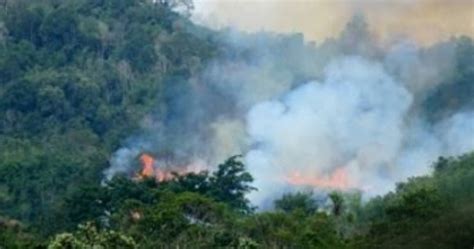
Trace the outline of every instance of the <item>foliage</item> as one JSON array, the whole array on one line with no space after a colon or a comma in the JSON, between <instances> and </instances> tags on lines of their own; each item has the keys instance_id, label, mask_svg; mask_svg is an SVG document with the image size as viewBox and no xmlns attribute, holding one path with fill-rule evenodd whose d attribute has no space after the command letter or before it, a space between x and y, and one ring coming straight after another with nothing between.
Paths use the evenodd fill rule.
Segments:
<instances>
[{"instance_id":1,"label":"foliage","mask_svg":"<svg viewBox=\"0 0 474 249\"><path fill-rule=\"evenodd\" d=\"M249 173L245 171L245 166L241 161L237 160L238 156L233 156L218 166L218 170L213 173L209 180L211 185L215 186L210 192L213 197L218 201L228 203L230 207L246 212L250 212L249 202L244 195L256 189L248 184L253 183L253 178Z\"/></svg>"},{"instance_id":2,"label":"foliage","mask_svg":"<svg viewBox=\"0 0 474 249\"><path fill-rule=\"evenodd\" d=\"M0 217L0 245L5 248L19 249L22 248L33 248L43 246L39 243L37 243L37 236L26 229L25 225L16 220L8 219L9 218Z\"/></svg>"},{"instance_id":3,"label":"foliage","mask_svg":"<svg viewBox=\"0 0 474 249\"><path fill-rule=\"evenodd\" d=\"M331 199L332 205L332 211L333 215L338 216L342 215L343 209L344 200L340 193L334 192L333 192L329 194L329 198Z\"/></svg>"},{"instance_id":4,"label":"foliage","mask_svg":"<svg viewBox=\"0 0 474 249\"><path fill-rule=\"evenodd\" d=\"M298 192L296 193L289 193L285 194L279 199L275 201L275 209L280 210L284 212L288 212L301 211L307 214L313 214L318 210L318 205L316 201L313 196L313 192Z\"/></svg>"},{"instance_id":5,"label":"foliage","mask_svg":"<svg viewBox=\"0 0 474 249\"><path fill-rule=\"evenodd\" d=\"M369 228L368 234L353 239L353 247L358 248L458 248L467 247L474 243L472 235L474 233L473 216L467 213L472 213L472 199L474 191L474 183L472 185L474 164L474 154L470 153L456 158L441 158L434 164L435 172L433 176L412 178L407 182L399 184L395 193L390 193L382 197L371 200L365 207L363 211L368 217L369 222L362 225ZM463 229L461 233L458 229Z\"/></svg>"},{"instance_id":6,"label":"foliage","mask_svg":"<svg viewBox=\"0 0 474 249\"><path fill-rule=\"evenodd\" d=\"M360 193L333 192L328 195L329 208L316 194L302 192L285 194L275 202L275 209L255 211L246 196L252 190L252 178L238 156L229 158L212 172L206 171L175 176L172 180L157 182L153 179L136 181L121 175L103 183L103 169L109 166L108 157L137 127L152 107L157 107L154 115L174 126L173 113L190 114L174 96L179 93L187 97L194 87L192 81L217 54L224 53L231 57L240 52L249 60L254 57L248 50L235 51L218 42L219 33L192 24L186 16L193 6L190 0L40 0L3 1L0 13L0 247L11 248L70 248L428 248L470 248L474 243L474 153L454 158L440 158L433 166L433 175L412 178L398 185L396 191L362 202ZM431 119L440 119L451 115L453 110L473 107L473 61L474 46L471 38L461 37L450 42L454 45L455 74L425 95L423 113ZM352 47L354 38L367 37L367 24L360 18L349 24L356 32L343 34L341 48ZM369 40L356 39L358 53L376 57L378 52L368 50Z\"/></svg>"},{"instance_id":7,"label":"foliage","mask_svg":"<svg viewBox=\"0 0 474 249\"><path fill-rule=\"evenodd\" d=\"M224 199L218 199L213 189L228 185L219 185L224 181L215 179L211 181L213 177L226 177L223 179L237 179L244 171L238 170L231 174L224 166L234 169L235 158L231 158L213 173L203 172L179 176L173 180L157 183L153 180L133 181L119 176L100 188L84 188L78 197L76 206L72 201L70 207L84 205L99 209L73 213L69 215L90 214L85 219L95 220L100 226L115 230L133 238L140 248L319 248L453 248L461 248L473 243L472 197L474 193L474 166L474 154L467 154L457 158L441 158L432 166L435 170L432 176L415 177L397 185L396 191L383 196L371 199L368 203L362 204L360 193L336 192L329 193L330 205L319 202L317 196L310 192L300 192L284 195L275 202L275 210L248 213ZM239 186L247 182L245 177L230 186ZM93 200L102 205L86 205ZM215 173L221 170L227 174ZM73 238L69 235L64 240Z\"/></svg>"},{"instance_id":8,"label":"foliage","mask_svg":"<svg viewBox=\"0 0 474 249\"><path fill-rule=\"evenodd\" d=\"M133 249L137 248L137 245L133 239L129 237L114 231L98 231L96 227L90 223L86 223L85 225L79 225L78 231L74 234L66 233L58 234L52 242L48 245L48 249L61 249L65 248L82 249L105 249L109 248L126 249Z\"/></svg>"},{"instance_id":9,"label":"foliage","mask_svg":"<svg viewBox=\"0 0 474 249\"><path fill-rule=\"evenodd\" d=\"M109 164L108 159L110 155L130 133L134 131L142 118L156 104L155 98L164 94L165 80L176 75L186 78L190 77L214 55L215 47L208 31L193 25L184 17L172 10L183 5L192 6L190 1L110 0L73 0L63 1L49 0L39 1L19 0L5 2L0 9L0 131L0 209L3 214L34 226L44 236L75 227L78 222L92 217L82 213L81 207L65 208L71 198L79 199L78 189L84 187L93 189L98 187L102 179L102 172ZM166 100L157 103L163 117L167 115ZM95 199L93 195L82 192L84 199Z\"/></svg>"}]
</instances>

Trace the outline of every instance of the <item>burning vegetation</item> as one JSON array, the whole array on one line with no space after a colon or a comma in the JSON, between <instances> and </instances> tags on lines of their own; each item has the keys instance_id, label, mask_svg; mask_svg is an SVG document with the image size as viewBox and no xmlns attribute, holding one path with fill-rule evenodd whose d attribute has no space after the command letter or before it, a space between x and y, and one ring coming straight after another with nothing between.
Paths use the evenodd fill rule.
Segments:
<instances>
[{"instance_id":1,"label":"burning vegetation","mask_svg":"<svg viewBox=\"0 0 474 249\"><path fill-rule=\"evenodd\" d=\"M133 178L133 179L138 180L142 180L148 178L155 178L157 182L161 182L173 179L177 175L183 175L189 172L194 172L198 169L191 164L183 166L176 165L174 164L170 166L163 162L164 163L160 165L153 155L147 153L143 153L139 156L140 168Z\"/></svg>"},{"instance_id":2,"label":"burning vegetation","mask_svg":"<svg viewBox=\"0 0 474 249\"><path fill-rule=\"evenodd\" d=\"M156 165L155 166L156 161L154 157L151 155L147 153L142 153L139 158L140 163L141 167L134 178L134 179L138 180L142 180L148 178L154 178L159 182L161 182L165 180L170 179L173 177L172 171L166 170L168 169L163 169Z\"/></svg>"},{"instance_id":3,"label":"burning vegetation","mask_svg":"<svg viewBox=\"0 0 474 249\"><path fill-rule=\"evenodd\" d=\"M289 184L299 186L310 186L316 188L336 189L341 190L345 190L349 188L353 187L350 180L346 168L337 168L335 171L329 174L320 176L314 176L302 174L301 172L295 171L291 172L285 179Z\"/></svg>"},{"instance_id":4,"label":"burning vegetation","mask_svg":"<svg viewBox=\"0 0 474 249\"><path fill-rule=\"evenodd\" d=\"M290 172L283 180L291 185L298 186L308 186L318 188L341 190L346 190L354 186L349 178L346 168L341 167L328 174L314 175L310 175L297 171ZM187 166L174 166L158 165L157 161L154 156L148 153L143 153L139 156L140 168L135 174L134 180L142 180L148 178L155 178L157 182L161 182L172 179L177 175L184 175L190 172L197 172L198 167L191 167L196 165L191 164Z\"/></svg>"},{"instance_id":5,"label":"burning vegetation","mask_svg":"<svg viewBox=\"0 0 474 249\"><path fill-rule=\"evenodd\" d=\"M152 177L155 175L154 164L155 160L154 159L151 155L145 153L140 156L140 160L142 167L140 173L139 171L139 176L143 178L148 177Z\"/></svg>"},{"instance_id":6,"label":"burning vegetation","mask_svg":"<svg viewBox=\"0 0 474 249\"><path fill-rule=\"evenodd\" d=\"M214 30L198 25L173 10L176 4L193 2L189 0L40 0L4 0L0 6L0 173L0 248L7 248L311 248L470 248L474 243L474 113L474 35L462 36L459 32L445 33L438 42L425 46L398 33L394 40L381 41L361 15L355 16L340 33L313 43L301 34L251 33L230 29ZM387 5L411 13L418 5L410 2L433 2L428 0L412 0ZM351 17L328 12L331 20L319 22L333 29L333 20L341 24ZM417 29L431 30L422 19L434 19L429 14L413 16L421 22ZM445 1L468 10L472 5L469 0ZM328 197L326 190L368 188L361 191L344 191ZM439 24L457 19L458 13L450 12ZM388 21L396 26L400 17L390 14ZM314 190L315 195L295 193L302 189ZM430 167L439 155L447 158ZM227 157L237 153L243 155L223 162ZM382 4L376 3L372 12L378 12ZM289 195L277 202L282 192ZM470 153L459 158L450 157Z\"/></svg>"}]
</instances>

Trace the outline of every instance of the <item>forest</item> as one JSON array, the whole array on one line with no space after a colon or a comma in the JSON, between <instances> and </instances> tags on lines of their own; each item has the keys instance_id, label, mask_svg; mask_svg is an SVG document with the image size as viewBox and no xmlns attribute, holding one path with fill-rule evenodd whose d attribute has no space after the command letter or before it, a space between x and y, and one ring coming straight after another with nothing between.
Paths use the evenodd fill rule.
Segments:
<instances>
[{"instance_id":1,"label":"forest","mask_svg":"<svg viewBox=\"0 0 474 249\"><path fill-rule=\"evenodd\" d=\"M431 158L428 173L398 182L392 191L366 199L361 191L332 189L323 193L309 189L286 192L271 201L272 208L261 210L247 196L260 190L241 150L228 155L210 168L182 173L171 171L169 177L160 181L146 175L138 179L123 170L105 180L104 173L109 169L112 155L132 136L140 137L148 119L162 119L166 140L160 143L160 151L173 151L176 155L172 160L182 162L188 159L180 154L207 153L206 143L194 146L194 141L206 141L203 137L209 137L208 120L220 120L222 112L239 112L247 103L235 101L221 85L202 83L212 81L208 68L223 58L257 64L254 47L234 44L227 39L235 33L228 30L216 31L193 23L185 12L192 11L192 2L185 0L35 0L5 0L0 7L0 248L78 248L296 248L428 248L432 249L469 248L474 247L474 152L468 151L458 154ZM437 86L416 95L416 111L428 122L435 123L460 110L471 110L474 106L474 43L471 37L460 36L422 51L428 60L440 49L452 51L454 68ZM345 32L338 41L327 41L317 50L303 44L299 35L245 35L240 39L269 44L260 58L268 59L267 51L279 51L269 59L278 61L272 70L293 67L291 82L321 78L322 71L311 75L293 63L284 50L302 46L304 55L313 53L326 57L349 53L372 58L384 57L382 49L366 46L367 40L354 47L344 41L346 36L366 34ZM213 96L218 104L205 102L194 96L195 91L208 99ZM357 21L347 24L363 31L365 26ZM199 108L210 111L199 117ZM471 140L471 133L459 139ZM187 107L190 102L197 108ZM158 157L160 152L150 151Z\"/></svg>"}]
</instances>

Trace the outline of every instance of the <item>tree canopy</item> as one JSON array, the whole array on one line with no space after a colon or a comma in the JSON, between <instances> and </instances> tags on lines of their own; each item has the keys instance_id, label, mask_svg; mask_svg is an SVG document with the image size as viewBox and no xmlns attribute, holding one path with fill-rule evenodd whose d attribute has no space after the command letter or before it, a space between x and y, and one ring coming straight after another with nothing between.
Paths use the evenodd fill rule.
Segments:
<instances>
[{"instance_id":1,"label":"tree canopy","mask_svg":"<svg viewBox=\"0 0 474 249\"><path fill-rule=\"evenodd\" d=\"M0 5L0 248L288 248L471 248L474 243L474 154L470 153L456 157L442 157L433 165L433 174L411 178L399 184L393 192L365 201L358 192L291 192L277 198L271 210L257 210L248 199L248 194L257 190L252 184L254 179L239 156L231 157L215 167L214 171L188 172L160 182L153 179L134 180L124 175L117 175L109 181L104 181L103 170L110 166L110 156L130 134L134 133L147 113L152 113L173 127L175 113L183 114L185 122L193 123L193 114L174 96L178 95L188 98L193 89L214 93L214 89L201 89L192 81L217 55L238 56L251 61L254 56L244 47L233 50L220 43L220 33L194 24L187 18L194 5L191 0L21 0L5 1ZM470 37L454 38L456 72L454 76L435 89L424 94L422 111L431 119L440 119L456 110L474 106L473 42ZM361 17L348 24L355 31L343 33L340 47L348 50L357 39L357 53L376 57L378 52L370 50L367 25ZM278 37L276 43L288 48L296 40L290 37L288 44ZM307 79L299 68L298 79ZM277 50L275 44L265 49ZM180 131L186 136L190 131Z\"/></svg>"}]
</instances>

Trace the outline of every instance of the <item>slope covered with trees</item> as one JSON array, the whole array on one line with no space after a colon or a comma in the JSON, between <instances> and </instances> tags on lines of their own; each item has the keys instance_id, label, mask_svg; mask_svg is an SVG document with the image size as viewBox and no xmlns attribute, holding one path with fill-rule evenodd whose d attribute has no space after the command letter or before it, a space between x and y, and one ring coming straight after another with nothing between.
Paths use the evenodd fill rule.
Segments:
<instances>
[{"instance_id":1,"label":"slope covered with trees","mask_svg":"<svg viewBox=\"0 0 474 249\"><path fill-rule=\"evenodd\" d=\"M434 165L434 175L414 178L399 184L395 192L362 203L360 193L332 193L327 200L310 192L287 194L275 201L275 210L257 213L245 195L255 190L252 186L253 177L247 172L239 157L231 157L211 172L188 173L160 183L151 178L139 182L119 175L102 185L103 171L109 164L110 156L128 136L136 131L146 113L155 112L157 116L166 117L175 104L170 94L194 87L187 80L202 71L211 60L224 53L228 56L246 55L246 51L230 51L219 41L219 33L196 25L173 10L192 7L191 1L109 0L17 0L2 2L0 14L0 248L7 248L468 248L474 246L474 154L467 154L458 158L440 158ZM454 80L426 94L425 112L434 119L449 114L450 110L472 106L474 45L470 37L457 40L457 72Z\"/></svg>"},{"instance_id":2,"label":"slope covered with trees","mask_svg":"<svg viewBox=\"0 0 474 249\"><path fill-rule=\"evenodd\" d=\"M275 210L263 212L249 212L252 208L242 196L252 190L250 186L251 178L235 156L219 166L218 170L210 175L206 172L179 176L173 180L157 184L153 179L137 182L118 177L106 185L96 189L82 188L75 196L68 200L69 217L76 217L72 224L82 224L77 232L58 234L50 244L50 248L62 248L67 245L73 248L74 243L94 243L95 237L84 239L83 232L96 233L104 238L99 240L106 248L124 242L123 248L327 248L463 248L474 243L473 209L474 187L474 154L469 154L456 158L440 158L434 165L434 175L413 178L398 185L395 191L362 204L360 193L331 193L328 200L321 202L311 191L287 194L275 201ZM108 237L120 235L122 239L108 242Z\"/></svg>"},{"instance_id":3,"label":"slope covered with trees","mask_svg":"<svg viewBox=\"0 0 474 249\"><path fill-rule=\"evenodd\" d=\"M166 82L176 75L188 77L205 64L206 60L216 52L207 30L191 25L188 20L170 10L168 4L159 2L126 0L85 1L81 0L67 1L21 1L5 1L0 14L0 129L0 204L2 215L40 226L39 232L47 234L63 226L62 209L64 198L81 185L97 185L102 179L102 170L107 166L110 154L118 147L118 143L135 130L144 114L150 111L150 106L155 106L155 99L166 90ZM159 107L166 111L166 102L161 102Z\"/></svg>"}]
</instances>

